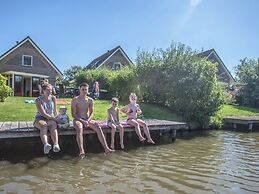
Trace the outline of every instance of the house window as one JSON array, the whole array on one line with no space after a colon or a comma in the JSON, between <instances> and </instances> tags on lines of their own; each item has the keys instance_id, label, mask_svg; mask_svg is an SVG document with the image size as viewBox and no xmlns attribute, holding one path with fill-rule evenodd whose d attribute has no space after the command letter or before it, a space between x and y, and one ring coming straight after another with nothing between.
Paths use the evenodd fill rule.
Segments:
<instances>
[{"instance_id":1,"label":"house window","mask_svg":"<svg viewBox=\"0 0 259 194\"><path fill-rule=\"evenodd\" d=\"M121 67L121 63L120 62L116 62L112 64L112 70L116 70L114 71L119 70L120 70Z\"/></svg>"},{"instance_id":2,"label":"house window","mask_svg":"<svg viewBox=\"0 0 259 194\"><path fill-rule=\"evenodd\" d=\"M28 55L23 55L22 58L22 65L25 66L32 66L33 64L33 57Z\"/></svg>"}]
</instances>

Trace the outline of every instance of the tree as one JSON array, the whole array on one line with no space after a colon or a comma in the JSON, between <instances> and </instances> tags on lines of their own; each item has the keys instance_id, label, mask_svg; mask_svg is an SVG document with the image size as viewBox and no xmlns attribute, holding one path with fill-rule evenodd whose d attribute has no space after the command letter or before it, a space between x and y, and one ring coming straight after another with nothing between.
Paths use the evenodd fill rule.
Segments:
<instances>
[{"instance_id":1,"label":"tree","mask_svg":"<svg viewBox=\"0 0 259 194\"><path fill-rule=\"evenodd\" d=\"M223 93L217 81L217 65L203 58L199 58L196 52L192 51L191 48L187 47L183 44L173 44L165 50L161 49L156 49L152 52L146 52L144 51L138 52L137 61L137 68L136 66L140 87L140 91L144 100L148 102L157 103L168 107L182 115L187 121L194 122L201 127L206 127L209 123L210 117L214 115L224 102Z\"/></svg>"},{"instance_id":2,"label":"tree","mask_svg":"<svg viewBox=\"0 0 259 194\"><path fill-rule=\"evenodd\" d=\"M259 57L257 60L244 58L245 59L240 60L240 64L236 67L236 73L238 81L243 85L240 90L236 98L237 103L241 105L253 107L259 107Z\"/></svg>"},{"instance_id":3,"label":"tree","mask_svg":"<svg viewBox=\"0 0 259 194\"><path fill-rule=\"evenodd\" d=\"M7 78L0 74L0 102L4 102L7 97L9 96L12 91L12 90L8 85L7 87L6 82Z\"/></svg>"},{"instance_id":4,"label":"tree","mask_svg":"<svg viewBox=\"0 0 259 194\"><path fill-rule=\"evenodd\" d=\"M66 86L68 86L71 81L75 80L76 75L80 74L82 72L83 68L84 67L78 66L74 65L76 66L72 66L68 69L64 71L63 85L64 84Z\"/></svg>"}]
</instances>

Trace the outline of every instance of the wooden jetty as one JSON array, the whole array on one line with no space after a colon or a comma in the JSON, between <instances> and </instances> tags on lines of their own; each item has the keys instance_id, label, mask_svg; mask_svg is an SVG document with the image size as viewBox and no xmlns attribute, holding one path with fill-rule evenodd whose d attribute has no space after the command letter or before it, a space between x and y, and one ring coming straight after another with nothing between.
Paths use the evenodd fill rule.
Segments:
<instances>
[{"instance_id":1,"label":"wooden jetty","mask_svg":"<svg viewBox=\"0 0 259 194\"><path fill-rule=\"evenodd\" d=\"M227 117L223 118L224 122L227 123L231 124L235 130L236 128L237 130L237 125L240 124L244 125L248 125L248 130L252 131L253 130L253 126L254 124L258 124L259 122L259 116L230 116L232 117Z\"/></svg>"},{"instance_id":2,"label":"wooden jetty","mask_svg":"<svg viewBox=\"0 0 259 194\"><path fill-rule=\"evenodd\" d=\"M25 122L0 122L0 139L16 138L37 137L40 135L39 130L37 129L33 126L33 122L29 122L23 121ZM187 123L171 121L163 120L148 119L150 120L145 120L147 124L149 127L150 131L159 131L160 136L161 135L168 131L171 136L173 141L176 137L176 130L181 129L188 129ZM75 129L72 127L72 123L70 123L70 127L63 129L58 129L58 132L59 136L62 135L75 135L76 133ZM106 134L111 132L111 130L107 125L105 121L101 121L97 122L99 123L105 134ZM123 124L124 126L125 132L130 132L135 131L133 127L129 125L124 122ZM94 131L90 129L86 129L85 131L84 129L84 134L91 134L95 133Z\"/></svg>"}]
</instances>

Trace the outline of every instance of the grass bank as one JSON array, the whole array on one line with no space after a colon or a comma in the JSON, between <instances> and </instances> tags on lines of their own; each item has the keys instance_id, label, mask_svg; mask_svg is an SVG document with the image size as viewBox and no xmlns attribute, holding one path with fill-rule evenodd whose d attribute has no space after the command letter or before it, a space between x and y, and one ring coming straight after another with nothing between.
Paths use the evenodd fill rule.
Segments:
<instances>
[{"instance_id":1,"label":"grass bank","mask_svg":"<svg viewBox=\"0 0 259 194\"><path fill-rule=\"evenodd\" d=\"M36 108L35 104L30 104L23 102L26 100L33 100L36 98L22 97L10 97L4 102L0 103L0 121L30 121L34 120L34 117L36 112ZM144 104L140 104L143 113L144 114L140 116L145 119L160 119L176 121L181 121L182 119L174 113L165 108L154 105L148 104L142 103ZM110 101L104 100L95 100L94 103L94 120L106 120L107 116L107 110L110 106ZM71 113L71 104L66 105L70 119L72 118ZM63 100L70 101L70 98L63 98L58 100ZM127 102L120 102L120 106L124 106ZM126 118L125 115L121 115L122 120ZM58 107L60 106L62 105L58 105Z\"/></svg>"}]
</instances>

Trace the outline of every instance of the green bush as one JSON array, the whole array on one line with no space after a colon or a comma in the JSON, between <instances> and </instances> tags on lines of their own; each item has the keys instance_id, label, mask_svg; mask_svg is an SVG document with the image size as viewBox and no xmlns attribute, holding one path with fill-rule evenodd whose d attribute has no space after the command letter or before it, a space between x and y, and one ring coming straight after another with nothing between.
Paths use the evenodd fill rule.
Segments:
<instances>
[{"instance_id":1,"label":"green bush","mask_svg":"<svg viewBox=\"0 0 259 194\"><path fill-rule=\"evenodd\" d=\"M143 51L138 53L137 62L137 71L140 87L140 91L144 101L161 104L168 107L182 115L187 121L196 123L200 127L207 127L211 118L224 102L223 93L217 81L217 65L212 63L208 60L197 57L197 53L192 51L191 49L182 44L174 45L173 43L167 50L158 49L153 51L152 53Z\"/></svg>"},{"instance_id":2,"label":"green bush","mask_svg":"<svg viewBox=\"0 0 259 194\"><path fill-rule=\"evenodd\" d=\"M9 95L10 97L10 93L12 92L12 90L8 85L7 87L6 82L7 78L0 74L0 102L4 102Z\"/></svg>"},{"instance_id":3,"label":"green bush","mask_svg":"<svg viewBox=\"0 0 259 194\"><path fill-rule=\"evenodd\" d=\"M122 100L127 100L129 95L131 91L136 91L136 80L137 80L134 73L134 69L131 69L127 67L125 67L118 71L114 71L106 68L102 68L91 70L85 70L83 71L75 77L77 86L84 82L90 84L90 89L92 88L91 85L95 82L93 81L98 81L100 85L100 89L107 90L109 94L108 96L109 98L113 97L117 97Z\"/></svg>"},{"instance_id":4,"label":"green bush","mask_svg":"<svg viewBox=\"0 0 259 194\"><path fill-rule=\"evenodd\" d=\"M241 62L236 68L236 72L238 81L243 85L237 95L236 98L237 103L244 106L254 107L258 108L259 106L259 57L257 60L244 58L246 59L243 59L239 61Z\"/></svg>"}]
</instances>

